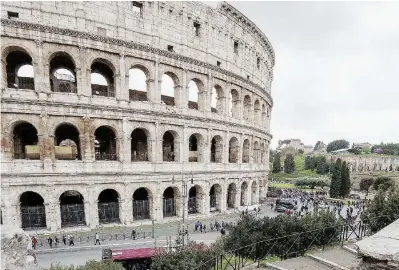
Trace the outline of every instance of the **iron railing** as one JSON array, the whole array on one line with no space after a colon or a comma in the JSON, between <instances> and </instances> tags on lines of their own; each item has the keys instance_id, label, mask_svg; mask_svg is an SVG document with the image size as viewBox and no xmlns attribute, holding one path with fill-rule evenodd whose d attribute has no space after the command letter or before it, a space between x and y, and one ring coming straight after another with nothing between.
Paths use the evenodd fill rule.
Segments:
<instances>
[{"instance_id":1,"label":"iron railing","mask_svg":"<svg viewBox=\"0 0 399 270\"><path fill-rule=\"evenodd\" d=\"M61 213L61 225L62 227L75 226L82 226L86 225L84 208L84 204L62 204L64 205L60 205Z\"/></svg>"},{"instance_id":2,"label":"iron railing","mask_svg":"<svg viewBox=\"0 0 399 270\"><path fill-rule=\"evenodd\" d=\"M115 97L115 91L113 86L107 86L101 85L93 84L91 85L92 91L92 95L95 96L111 97Z\"/></svg>"},{"instance_id":3,"label":"iron railing","mask_svg":"<svg viewBox=\"0 0 399 270\"><path fill-rule=\"evenodd\" d=\"M210 195L210 208L216 208L217 206L217 199L216 194L212 194L214 195Z\"/></svg>"},{"instance_id":4,"label":"iron railing","mask_svg":"<svg viewBox=\"0 0 399 270\"><path fill-rule=\"evenodd\" d=\"M149 205L149 201L147 200L133 200L133 216L134 220L138 220L149 219L150 217Z\"/></svg>"},{"instance_id":5,"label":"iron railing","mask_svg":"<svg viewBox=\"0 0 399 270\"><path fill-rule=\"evenodd\" d=\"M169 217L176 216L175 198L164 198L163 201L163 216L165 217Z\"/></svg>"},{"instance_id":6,"label":"iron railing","mask_svg":"<svg viewBox=\"0 0 399 270\"><path fill-rule=\"evenodd\" d=\"M146 152L140 152L138 153L132 153L131 156L131 161L135 162L142 161L148 161L148 153Z\"/></svg>"},{"instance_id":7,"label":"iron railing","mask_svg":"<svg viewBox=\"0 0 399 270\"><path fill-rule=\"evenodd\" d=\"M13 88L24 89L28 89L33 90L35 89L34 82L34 78L32 77L18 77L17 74L13 73L7 73L8 85L8 87Z\"/></svg>"},{"instance_id":8,"label":"iron railing","mask_svg":"<svg viewBox=\"0 0 399 270\"><path fill-rule=\"evenodd\" d=\"M166 154L164 153L163 157L163 161L169 162L173 162L175 161L175 157L174 152L171 152Z\"/></svg>"},{"instance_id":9,"label":"iron railing","mask_svg":"<svg viewBox=\"0 0 399 270\"><path fill-rule=\"evenodd\" d=\"M197 204L197 199L196 197L192 197L188 199L188 214L193 214L198 213Z\"/></svg>"},{"instance_id":10,"label":"iron railing","mask_svg":"<svg viewBox=\"0 0 399 270\"><path fill-rule=\"evenodd\" d=\"M129 100L132 101L148 101L147 96L147 92L143 91L129 89Z\"/></svg>"},{"instance_id":11,"label":"iron railing","mask_svg":"<svg viewBox=\"0 0 399 270\"><path fill-rule=\"evenodd\" d=\"M99 201L98 206L98 210L99 222L100 224L109 223L118 223L120 222L119 213L119 203L117 202L106 202L100 203Z\"/></svg>"},{"instance_id":12,"label":"iron railing","mask_svg":"<svg viewBox=\"0 0 399 270\"><path fill-rule=\"evenodd\" d=\"M42 206L22 206L20 207L21 211L21 217L22 225L21 227L25 229L32 229L45 228L46 226L46 219L45 206L41 205Z\"/></svg>"},{"instance_id":13,"label":"iron railing","mask_svg":"<svg viewBox=\"0 0 399 270\"><path fill-rule=\"evenodd\" d=\"M210 260L202 263L195 269L198 270L237 270L252 265L260 267L261 262L273 257L278 257L282 260L305 255L306 252L315 248L324 248L328 246L337 245L342 245L349 240L358 240L364 237L372 234L369 223L362 221L358 221L348 220L338 225L314 229L309 231L296 233L289 235L271 239L262 240L240 248L222 253Z\"/></svg>"},{"instance_id":14,"label":"iron railing","mask_svg":"<svg viewBox=\"0 0 399 270\"><path fill-rule=\"evenodd\" d=\"M104 153L98 152L96 153L95 154L95 160L109 160L113 161L117 160L117 155L112 153Z\"/></svg>"}]
</instances>

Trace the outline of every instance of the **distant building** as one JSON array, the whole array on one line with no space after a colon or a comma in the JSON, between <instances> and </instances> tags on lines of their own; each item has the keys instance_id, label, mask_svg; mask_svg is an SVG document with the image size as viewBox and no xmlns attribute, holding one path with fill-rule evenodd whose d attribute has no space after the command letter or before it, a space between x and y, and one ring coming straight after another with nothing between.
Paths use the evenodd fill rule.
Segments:
<instances>
[{"instance_id":1,"label":"distant building","mask_svg":"<svg viewBox=\"0 0 399 270\"><path fill-rule=\"evenodd\" d=\"M281 140L277 143L279 144L277 148L277 150L282 150L282 149L287 147L291 147L297 150L301 150L305 153L303 154L308 154L312 153L313 149L313 146L311 145L304 145L304 143L302 143L300 139L287 139L285 140Z\"/></svg>"},{"instance_id":2,"label":"distant building","mask_svg":"<svg viewBox=\"0 0 399 270\"><path fill-rule=\"evenodd\" d=\"M367 142L365 143L353 143L353 147L351 147L355 149L359 149L370 148L370 150L372 146L373 145Z\"/></svg>"}]
</instances>

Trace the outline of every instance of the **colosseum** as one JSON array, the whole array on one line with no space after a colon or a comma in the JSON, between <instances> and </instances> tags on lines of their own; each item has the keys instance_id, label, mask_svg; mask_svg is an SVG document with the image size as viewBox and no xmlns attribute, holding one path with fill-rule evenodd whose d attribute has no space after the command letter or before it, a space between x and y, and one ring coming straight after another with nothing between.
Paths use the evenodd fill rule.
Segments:
<instances>
[{"instance_id":1,"label":"colosseum","mask_svg":"<svg viewBox=\"0 0 399 270\"><path fill-rule=\"evenodd\" d=\"M133 226L137 224L178 220L183 217L195 218L259 203L266 195L269 167L270 122L272 105L271 88L275 58L273 49L267 38L254 23L228 3L222 2L216 8L197 2L23 2L2 2L1 19L1 57L2 61L1 104L1 155L1 213L2 223L40 232L97 228L103 226Z\"/></svg>"}]
</instances>

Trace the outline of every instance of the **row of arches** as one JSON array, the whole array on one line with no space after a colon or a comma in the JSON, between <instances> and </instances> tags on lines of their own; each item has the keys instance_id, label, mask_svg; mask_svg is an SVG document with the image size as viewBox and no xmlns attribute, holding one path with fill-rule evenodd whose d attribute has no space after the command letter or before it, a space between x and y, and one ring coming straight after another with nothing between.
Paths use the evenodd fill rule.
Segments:
<instances>
[{"instance_id":1,"label":"row of arches","mask_svg":"<svg viewBox=\"0 0 399 270\"><path fill-rule=\"evenodd\" d=\"M210 157L205 157L205 149L206 145L204 137L198 133L194 133L190 135L188 142L188 162L202 162L223 163L224 152L228 150L228 163L238 163L240 149L242 146L242 163L250 163L251 154L253 158L253 163L266 163L266 149L264 143L254 142L251 149L250 140L245 138L241 147L236 137L232 137L228 143L228 149L224 149L224 145L223 138L219 135L213 136L209 143ZM55 129L54 136L54 155L56 159L65 160L82 160L82 155L81 136L77 128L73 125L69 123L62 123ZM13 159L40 159L39 139L37 130L31 123L23 121L15 125L12 133ZM100 126L95 130L93 135L94 155L95 160L118 160L118 150L117 135L114 129L108 126ZM135 128L130 136L130 150L132 162L151 161L151 135L147 129L141 128ZM162 134L162 161L167 162L177 162L181 160L179 157L179 136L177 132L172 130L168 130Z\"/></svg>"},{"instance_id":2,"label":"row of arches","mask_svg":"<svg viewBox=\"0 0 399 270\"><path fill-rule=\"evenodd\" d=\"M20 195L19 204L21 219L21 227L25 229L33 229L46 228L47 221L45 202L42 196L35 192L31 191L27 191ZM85 199L81 193L75 190L67 190L60 195L59 200L61 227L82 226L86 226ZM216 212L221 210L223 192L220 184L213 184L208 193L209 197L209 201L205 202L205 193L203 188L199 185L193 185L189 190L186 200L188 215L204 213L204 202L208 204L210 212ZM97 199L98 219L98 224L117 223L121 223L120 205L121 201L120 196L115 189L105 189L99 194ZM132 202L132 214L133 220L145 220L154 218L154 196L148 188L141 187L135 190L131 198ZM259 197L259 191L257 182L253 181L251 188L251 195L249 191L247 182L243 182L240 187L241 191L239 198L239 205L236 201L237 195L237 187L235 183L230 183L226 192L226 208L235 208L239 206L258 203ZM164 218L177 216L181 209L183 199L178 188L171 186L163 190L162 201L162 215ZM250 195L251 201L247 201Z\"/></svg>"},{"instance_id":3,"label":"row of arches","mask_svg":"<svg viewBox=\"0 0 399 270\"><path fill-rule=\"evenodd\" d=\"M210 102L206 102L208 96L206 88L202 79L194 77L190 78L186 86L181 86L182 80L174 72L166 71L162 74L160 87L161 89L161 103L171 106L175 106L177 101L180 102L182 88L186 89L186 98L187 102L186 106L190 109L205 111L205 106L210 106L211 111L218 114L227 114L232 117L239 118L261 125L266 125L267 120L270 115L270 107L259 99L252 100L252 97L248 94L241 97L238 90L233 89L227 94L220 85L216 84L213 86L210 94ZM34 74L35 73L32 58L26 50L20 47L12 46L14 47L7 47L3 52L3 58L5 58L6 70L5 79L9 88L26 89L35 89ZM49 59L48 70L50 87L52 92L56 92L77 93L79 83L77 73L79 71L73 58L70 54L61 51L52 54ZM109 60L102 58L97 58L92 61L89 68L91 91L93 96L116 97L115 91L117 75L115 67ZM154 81L153 76L148 68L141 64L137 64L132 66L127 73L129 97L130 101L147 101L150 82ZM229 102L226 109L225 99L229 97Z\"/></svg>"}]
</instances>

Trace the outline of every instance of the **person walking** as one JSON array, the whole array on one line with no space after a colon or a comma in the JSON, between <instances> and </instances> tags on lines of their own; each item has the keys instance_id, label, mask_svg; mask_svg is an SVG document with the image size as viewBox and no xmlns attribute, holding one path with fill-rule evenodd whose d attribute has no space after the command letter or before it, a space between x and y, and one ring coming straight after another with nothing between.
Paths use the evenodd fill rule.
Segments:
<instances>
[{"instance_id":1,"label":"person walking","mask_svg":"<svg viewBox=\"0 0 399 270\"><path fill-rule=\"evenodd\" d=\"M206 225L204 223L203 228L203 232L206 233Z\"/></svg>"},{"instance_id":2,"label":"person walking","mask_svg":"<svg viewBox=\"0 0 399 270\"><path fill-rule=\"evenodd\" d=\"M95 245L97 245L97 242L100 246L101 244L99 238L99 236L97 232L96 231L95 238Z\"/></svg>"},{"instance_id":3,"label":"person walking","mask_svg":"<svg viewBox=\"0 0 399 270\"><path fill-rule=\"evenodd\" d=\"M48 239L48 243L50 247L51 248L52 248L53 238L52 240L51 235Z\"/></svg>"},{"instance_id":4,"label":"person walking","mask_svg":"<svg viewBox=\"0 0 399 270\"><path fill-rule=\"evenodd\" d=\"M33 235L31 239L32 241L32 245L33 249L36 249L37 241L36 237L34 236Z\"/></svg>"},{"instance_id":5,"label":"person walking","mask_svg":"<svg viewBox=\"0 0 399 270\"><path fill-rule=\"evenodd\" d=\"M131 237L134 241L136 238L136 231L134 230L132 230Z\"/></svg>"},{"instance_id":6,"label":"person walking","mask_svg":"<svg viewBox=\"0 0 399 270\"><path fill-rule=\"evenodd\" d=\"M59 243L59 240L57 236L54 236L55 247L58 247Z\"/></svg>"},{"instance_id":7,"label":"person walking","mask_svg":"<svg viewBox=\"0 0 399 270\"><path fill-rule=\"evenodd\" d=\"M71 245L75 246L74 245L74 237L71 235L70 237Z\"/></svg>"},{"instance_id":8,"label":"person walking","mask_svg":"<svg viewBox=\"0 0 399 270\"><path fill-rule=\"evenodd\" d=\"M65 234L63 234L62 239L62 240L64 244L65 246L66 244L66 238Z\"/></svg>"}]
</instances>

